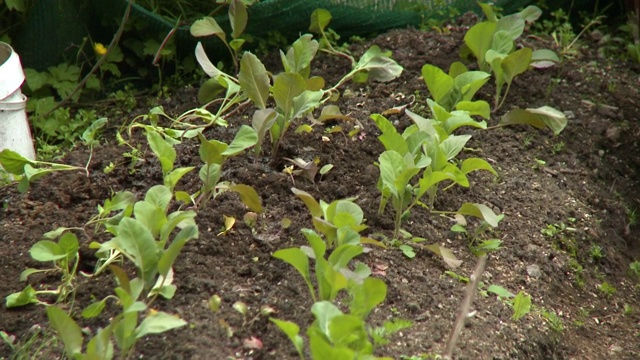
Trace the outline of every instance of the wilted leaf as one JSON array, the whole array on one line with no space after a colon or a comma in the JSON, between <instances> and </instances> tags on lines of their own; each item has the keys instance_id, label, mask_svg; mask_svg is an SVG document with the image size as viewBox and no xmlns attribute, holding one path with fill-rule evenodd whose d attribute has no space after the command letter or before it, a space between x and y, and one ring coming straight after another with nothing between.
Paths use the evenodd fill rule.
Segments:
<instances>
[{"instance_id":1,"label":"wilted leaf","mask_svg":"<svg viewBox=\"0 0 640 360\"><path fill-rule=\"evenodd\" d=\"M549 106L543 106L535 109L514 109L505 114L501 119L498 125L501 126L519 124L525 124L533 126L540 129L547 127L553 131L554 135L558 135L566 126L568 121L565 115L561 112Z\"/></svg>"},{"instance_id":2,"label":"wilted leaf","mask_svg":"<svg viewBox=\"0 0 640 360\"><path fill-rule=\"evenodd\" d=\"M457 259L450 249L444 247L437 244L433 244L431 245L426 245L425 248L442 257L443 261L452 269L458 268L462 263L462 261Z\"/></svg>"}]
</instances>

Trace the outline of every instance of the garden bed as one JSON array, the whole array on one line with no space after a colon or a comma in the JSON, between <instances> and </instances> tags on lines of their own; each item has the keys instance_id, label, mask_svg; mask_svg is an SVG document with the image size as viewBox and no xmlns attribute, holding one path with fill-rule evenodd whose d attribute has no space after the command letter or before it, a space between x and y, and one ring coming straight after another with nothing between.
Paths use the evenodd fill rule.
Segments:
<instances>
[{"instance_id":1,"label":"garden bed","mask_svg":"<svg viewBox=\"0 0 640 360\"><path fill-rule=\"evenodd\" d=\"M458 359L640 359L640 302L637 277L632 276L629 265L640 258L636 209L640 206L638 193L640 69L637 65L597 56L595 43L554 67L526 72L513 82L505 107L488 122L494 126L501 113L515 107L536 108L547 104L566 113L570 123L560 135L522 125L464 132L473 135L465 152L488 160L499 176L481 172L468 175L473 186L453 188L437 196L435 209L456 211L464 201L484 204L505 217L492 235L502 241L501 249L489 253L482 281L485 285L471 307L476 312L463 330L454 356ZM367 237L392 236L394 225L391 208L378 215L380 194L376 187L380 170L374 165L384 148L377 138L380 132L369 115L409 104L412 111L427 116L427 90L420 72L426 62L446 69L458 58L463 36L471 20L449 27L450 34L396 29L350 49L359 55L372 43L392 52L393 59L405 68L401 76L390 83L346 84L336 105L363 126L358 136L346 137L354 123L344 122L345 132L328 133L325 126L314 126L312 133L289 134L282 144L279 158L244 156L230 158L225 165L224 179L256 188L264 208L253 230L241 221L248 208L232 193L223 194L196 211L200 237L187 242L174 266L177 291L173 300L156 300L153 308L177 315L189 325L155 336L144 337L136 346L136 358L199 359L295 359L298 355L288 338L259 311L266 305L276 310L271 316L297 323L304 330L314 319L310 311L313 302L302 278L293 268L272 256L276 250L306 244L301 228L312 228L310 212L291 190L293 186L327 202L352 197L365 212ZM391 342L376 350L376 355L397 358L442 353L466 291L466 284L450 275L470 276L477 263L466 238L450 230L453 223L449 218L415 207L402 229L427 241L411 244L416 256L410 259L396 246L376 247L357 257L388 285L387 299L370 314L368 322L377 325L392 317L414 321L412 326L391 337ZM122 154L129 150L104 135L103 144L94 150L88 177L81 172L54 173L34 183L26 194L20 194L13 185L0 188L0 265L3 272L0 293L4 296L22 290L26 284L18 279L25 268L43 266L29 257L29 248L51 229L84 225L114 192L128 190L141 199L149 188L163 182L161 167L142 136L133 136L132 143L142 145L144 157L130 168ZM36 331L33 326L48 327L44 306L32 305L14 309L0 308L0 329L24 343ZM79 277L73 307L78 310L114 292L115 280L107 274L92 279ZM485 290L490 284L531 295L533 310L519 320L512 320L513 310L508 302ZM312 160L317 157L322 165L333 164L332 170L314 181L281 171L290 164L284 158ZM175 116L198 105L196 88L177 89L169 98L156 103ZM319 54L311 72L334 84L349 68L349 62ZM241 124L250 124L251 110L228 119L230 126L207 128L205 138L229 142ZM91 272L97 261L88 243L109 239L103 234L77 233L81 244L80 271ZM176 166L199 166L198 142L194 139L178 144ZM436 243L451 249L462 265L454 270L425 246ZM115 310L109 308L95 320L77 320L91 332L107 325ZM38 289L57 285L58 275L33 275L28 282ZM89 150L80 146L63 159L65 163L83 165L89 158ZM176 188L192 193L200 187L196 171L180 180ZM39 350L38 358L53 358L61 353L62 345L54 342ZM403 113L388 112L388 118L401 130L412 123ZM134 115L128 113L108 118L112 130L130 121ZM224 216L238 218L234 228L223 234ZM222 298L220 310L214 313L208 303L213 294ZM490 102L493 90L491 81L477 96ZM231 306L241 300L249 310L244 317ZM0 355L11 356L11 346L0 343ZM138 101L145 106L133 111L138 115L149 112L149 104ZM551 47L553 43L527 38L537 46ZM108 175L103 170L112 162L117 165ZM284 218L292 220L289 228L280 226Z\"/></svg>"}]
</instances>

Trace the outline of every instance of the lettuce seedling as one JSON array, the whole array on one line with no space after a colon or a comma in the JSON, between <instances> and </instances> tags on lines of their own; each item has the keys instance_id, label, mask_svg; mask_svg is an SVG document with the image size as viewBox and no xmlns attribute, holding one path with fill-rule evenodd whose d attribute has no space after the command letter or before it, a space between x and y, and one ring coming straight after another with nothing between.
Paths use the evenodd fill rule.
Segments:
<instances>
[{"instance_id":1,"label":"lettuce seedling","mask_svg":"<svg viewBox=\"0 0 640 360\"><path fill-rule=\"evenodd\" d=\"M347 278L344 274L348 264L351 260L363 252L363 248L359 245L355 245L346 243L336 247L325 260L327 245L317 233L309 229L304 229L301 231L311 246L303 246L299 248L291 248L278 250L272 256L282 260L294 267L302 276L308 287L314 302L318 299L333 301L341 290L347 286ZM309 269L309 258L315 259L315 275L317 287L317 292L314 288ZM359 267L356 273L369 270Z\"/></svg>"},{"instance_id":2,"label":"lettuce seedling","mask_svg":"<svg viewBox=\"0 0 640 360\"><path fill-rule=\"evenodd\" d=\"M312 221L315 229L325 236L326 242L329 249L345 244L358 245L356 244L367 243L383 246L381 243L373 239L359 235L359 233L368 227L364 224L364 213L360 207L353 202L354 198L335 200L329 204L321 200L318 202L307 192L295 188L291 188L292 192L301 200L305 203L312 216Z\"/></svg>"},{"instance_id":3,"label":"lettuce seedling","mask_svg":"<svg viewBox=\"0 0 640 360\"><path fill-rule=\"evenodd\" d=\"M480 4L488 20L479 23L470 28L465 35L464 40L466 47L476 59L480 70L493 73L496 86L493 111L497 111L503 105L514 78L527 71L531 67L542 68L551 66L560 61L558 57L553 51L546 49L535 50L525 47L516 50L515 41L523 34L526 23L531 23L540 17L542 11L532 4L520 12L502 17L498 19L490 6L486 4ZM506 83L507 87L503 94L503 88Z\"/></svg>"},{"instance_id":4,"label":"lettuce seedling","mask_svg":"<svg viewBox=\"0 0 640 360\"><path fill-rule=\"evenodd\" d=\"M311 309L316 320L307 328L307 335L309 339L309 351L313 359L337 358L342 359L391 359L375 357L373 353L376 345L382 345L388 342L388 337L396 332L411 326L411 322L393 319L385 322L382 327L373 327L367 324L366 320L370 312L385 300L387 293L387 286L381 279L367 277L360 280L350 280L347 289L349 296L349 313L345 314L333 303L327 300L315 302ZM271 318L270 320L287 335L294 345L301 359L304 359L304 342L300 334L300 328L295 323Z\"/></svg>"},{"instance_id":5,"label":"lettuce seedling","mask_svg":"<svg viewBox=\"0 0 640 360\"><path fill-rule=\"evenodd\" d=\"M224 181L220 181L222 174L222 169L225 162L229 157L238 155L258 142L258 135L254 129L246 125L242 125L239 129L231 143L227 144L217 140L207 140L202 134L198 134L200 142L199 154L201 159L204 163L199 172L199 176L203 184L195 202L199 206L206 206L209 199L214 198L224 191L232 191L238 193L242 202L253 211L258 213L262 212L262 207L260 198L255 189L247 185L233 183ZM181 200L194 198L194 197L184 193L176 194Z\"/></svg>"},{"instance_id":6,"label":"lettuce seedling","mask_svg":"<svg viewBox=\"0 0 640 360\"><path fill-rule=\"evenodd\" d=\"M115 237L102 244L94 242L90 244L91 249L96 247L98 256L108 261L102 261L96 272L99 272L120 256L113 256L119 253L134 264L137 270L138 277L142 283L145 291L151 296L161 295L166 298L172 298L177 288L171 282L173 264L186 242L199 236L198 229L194 219L197 214L193 211L176 211L168 214L169 206L173 196L169 188L163 185L156 185L148 190L144 199L135 203L130 217L124 217L116 224L106 224L107 231ZM173 230L179 230L175 235Z\"/></svg>"},{"instance_id":7,"label":"lettuce seedling","mask_svg":"<svg viewBox=\"0 0 640 360\"><path fill-rule=\"evenodd\" d=\"M382 133L379 138L387 150L380 155L377 164L380 171L380 177L377 186L382 195L379 211L381 215L390 199L395 213L394 218L394 239L398 239L402 221L408 217L413 206L420 204L420 199L425 195L429 196L427 207L432 210L440 183L447 180L464 187L470 186L466 174L478 170L485 170L497 174L487 161L479 158L468 158L458 164L453 162L471 137L470 135L450 135L449 132L460 126L467 125L483 128L486 124L476 122L467 115L463 120L456 120L450 117L443 121L423 118L407 110L408 114L415 124L404 130L403 134L399 134L391 122L381 115L375 114L371 116ZM417 182L413 178L423 172Z\"/></svg>"},{"instance_id":8,"label":"lettuce seedling","mask_svg":"<svg viewBox=\"0 0 640 360\"><path fill-rule=\"evenodd\" d=\"M475 94L490 79L490 74L483 71L469 71L465 65L460 62L454 62L451 66L448 74L439 68L429 64L425 64L422 68L422 72L423 78L434 101L447 111L458 110L466 110L475 113L479 113L486 114L485 118L488 118L489 106L487 102L483 101L472 101Z\"/></svg>"},{"instance_id":9,"label":"lettuce seedling","mask_svg":"<svg viewBox=\"0 0 640 360\"><path fill-rule=\"evenodd\" d=\"M111 360L114 355L114 346L111 338L114 337L120 351L120 358L125 359L131 354L138 340L150 334L158 334L184 326L187 322L175 316L165 312L148 309L148 305L138 299L143 293L144 285L140 278L129 280L125 272L119 269L120 286L115 289L116 296L107 297L114 298L122 307L122 311L110 320L109 325L98 330L94 336L89 340L83 353L84 334L77 322L61 309L55 306L47 307L47 315L49 322L64 345L67 357L77 359L88 359ZM105 299L100 302L91 305L83 311L83 316L87 318L98 316L104 308ZM145 310L150 310L140 323L139 317Z\"/></svg>"},{"instance_id":10,"label":"lettuce seedling","mask_svg":"<svg viewBox=\"0 0 640 360\"><path fill-rule=\"evenodd\" d=\"M54 295L56 298L56 302L63 302L75 289L74 281L79 262L79 243L75 234L67 231L67 228L61 228L54 231L44 234L43 239L34 244L29 251L30 254L33 259L40 262L53 262L53 268L45 269L39 269L29 268L23 271L20 276L20 281L26 281L29 276L38 273L44 273L57 272L61 273L61 283L55 290L35 290L30 284L20 292L15 293L8 295L5 299L7 308L23 306L30 304L48 304L39 300L37 296L46 295ZM51 240L58 239L57 243Z\"/></svg>"},{"instance_id":11,"label":"lettuce seedling","mask_svg":"<svg viewBox=\"0 0 640 360\"><path fill-rule=\"evenodd\" d=\"M63 164L28 159L14 151L9 149L5 149L0 152L0 166L7 172L16 176L16 180L19 180L18 189L22 194L27 191L31 183L43 177L48 174L61 171L83 171L89 176L88 168L89 164L84 167L75 166Z\"/></svg>"},{"instance_id":12,"label":"lettuce seedling","mask_svg":"<svg viewBox=\"0 0 640 360\"><path fill-rule=\"evenodd\" d=\"M214 18L210 16L197 20L191 25L190 30L191 35L195 37L205 37L213 35L217 36L224 44L227 48L230 54L237 73L238 67L238 55L245 42L241 37L246 27L248 20L247 6L252 4L255 1L233 0L227 0L217 3L223 3L228 5L228 16L231 28L231 41L227 41L227 35Z\"/></svg>"}]
</instances>

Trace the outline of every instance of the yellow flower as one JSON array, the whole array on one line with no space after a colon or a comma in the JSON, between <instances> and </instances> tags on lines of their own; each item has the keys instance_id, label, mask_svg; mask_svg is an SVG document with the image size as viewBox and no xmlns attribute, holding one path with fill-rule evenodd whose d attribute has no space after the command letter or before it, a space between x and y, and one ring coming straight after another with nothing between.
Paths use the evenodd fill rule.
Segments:
<instances>
[{"instance_id":1,"label":"yellow flower","mask_svg":"<svg viewBox=\"0 0 640 360\"><path fill-rule=\"evenodd\" d=\"M96 54L102 56L106 54L107 53L107 49L103 44L99 43L95 43L94 46L94 50Z\"/></svg>"}]
</instances>

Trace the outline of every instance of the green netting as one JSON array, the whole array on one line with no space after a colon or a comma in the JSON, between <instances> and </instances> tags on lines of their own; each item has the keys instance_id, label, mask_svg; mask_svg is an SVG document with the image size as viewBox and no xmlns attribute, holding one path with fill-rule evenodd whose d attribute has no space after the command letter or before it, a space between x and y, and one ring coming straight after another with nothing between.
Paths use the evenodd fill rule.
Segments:
<instances>
[{"instance_id":1,"label":"green netting","mask_svg":"<svg viewBox=\"0 0 640 360\"><path fill-rule=\"evenodd\" d=\"M249 7L249 23L245 32L258 37L267 37L269 32L276 31L290 38L308 31L310 16L315 9L322 8L329 10L333 17L330 27L346 38L352 35L365 35L382 32L388 29L419 25L429 19L442 20L470 11L481 12L475 0L263 0ZM28 18L24 33L18 37L17 44L26 67L42 69L61 62L60 53L71 44L76 44L90 31L93 38L108 43L128 3L127 0L80 2L78 6L78 0L37 0ZM176 19L168 19L134 4L131 20L134 28L144 22L145 31L150 31L162 38L176 25ZM192 53L197 40L189 34L189 25L180 26L174 39L179 53ZM541 3L533 0L494 0L494 4L502 9L505 14L513 13L527 5ZM590 0L557 0L547 8L572 4L574 10L594 8ZM207 49L223 49L221 43L213 38L206 40ZM229 28L225 15L217 18L223 28ZM110 27L97 28L98 24L110 23ZM88 11L78 11L84 6L89 6ZM182 19L189 23L196 19ZM159 5L163 0L156 0Z\"/></svg>"}]
</instances>

